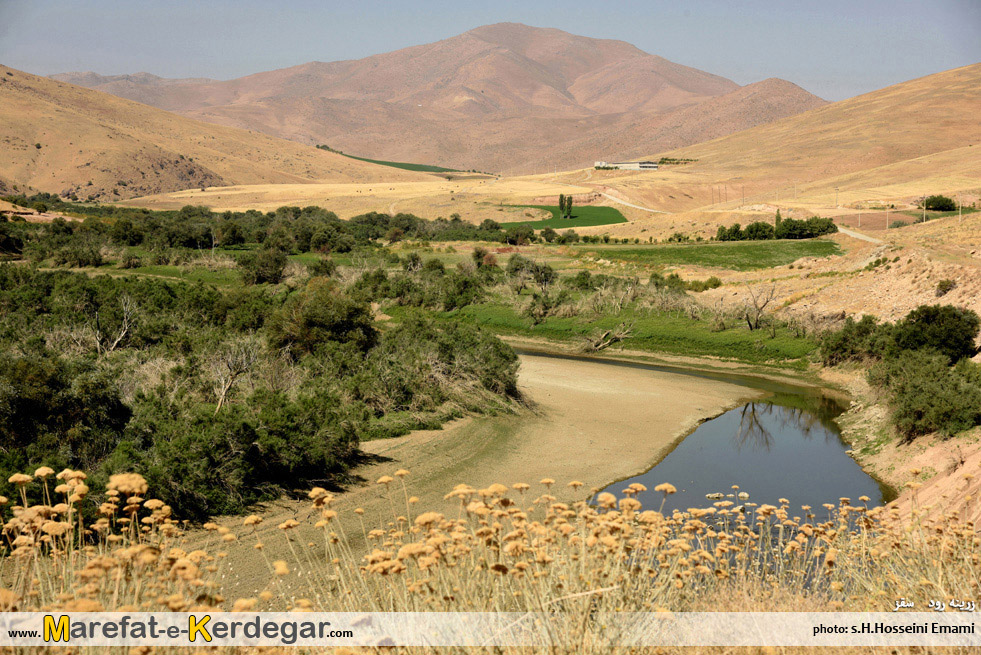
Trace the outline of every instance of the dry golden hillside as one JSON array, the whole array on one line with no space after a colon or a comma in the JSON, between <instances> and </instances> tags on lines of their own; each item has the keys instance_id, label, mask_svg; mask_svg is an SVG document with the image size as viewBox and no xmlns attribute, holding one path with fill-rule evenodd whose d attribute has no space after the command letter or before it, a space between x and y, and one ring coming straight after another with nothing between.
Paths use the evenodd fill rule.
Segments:
<instances>
[{"instance_id":1,"label":"dry golden hillside","mask_svg":"<svg viewBox=\"0 0 981 655\"><path fill-rule=\"evenodd\" d=\"M690 173L709 173L720 179L728 177L734 184L769 181L783 184L802 183L864 171L959 148L981 146L981 121L978 117L981 106L981 64L975 64L902 83L714 140L664 153L668 156L698 159L690 168Z\"/></svg>"},{"instance_id":2,"label":"dry golden hillside","mask_svg":"<svg viewBox=\"0 0 981 655\"><path fill-rule=\"evenodd\" d=\"M977 200L981 185L981 121L977 120L981 99L981 63L909 81L706 142L650 156L696 159L689 164L662 166L658 171L571 171L558 178L567 183L590 186L628 202L674 214L672 218L625 209L637 222L611 231L620 236L633 236L641 226L669 229L669 225L701 225L732 212L761 212L772 216L777 208L832 217L889 203L905 210L925 194L942 193L956 195L967 203Z\"/></svg>"},{"instance_id":3,"label":"dry golden hillside","mask_svg":"<svg viewBox=\"0 0 981 655\"><path fill-rule=\"evenodd\" d=\"M366 163L307 146L248 131L204 123L107 94L0 66L0 178L9 186L102 200L120 199L154 193L231 184L398 181L429 179L427 175Z\"/></svg>"}]
</instances>

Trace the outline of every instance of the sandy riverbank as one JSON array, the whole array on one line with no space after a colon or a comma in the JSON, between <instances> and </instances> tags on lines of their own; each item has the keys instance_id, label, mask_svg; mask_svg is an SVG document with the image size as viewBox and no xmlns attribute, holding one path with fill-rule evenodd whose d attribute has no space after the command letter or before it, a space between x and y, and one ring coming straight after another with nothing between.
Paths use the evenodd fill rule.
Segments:
<instances>
[{"instance_id":1,"label":"sandy riverbank","mask_svg":"<svg viewBox=\"0 0 981 655\"><path fill-rule=\"evenodd\" d=\"M373 460L354 471L364 482L339 493L334 506L342 517L340 526L347 534L360 536L362 529L353 509L363 507L367 530L406 512L405 500L400 484L392 485L394 504L383 487L373 481L402 467L412 472L406 480L410 494L419 497L418 511L433 510L455 512L456 503L442 498L455 484L466 483L479 488L495 483L531 483L533 498L545 490L538 482L546 476L557 480L552 494L567 500L585 497L591 489L644 471L658 461L672 445L700 423L762 393L750 388L692 376L578 360L522 355L518 382L530 408L519 415L456 421L442 430L415 432L400 438L363 443L362 448ZM240 596L255 595L269 581L268 566L253 546L256 540L237 517L221 520L241 538L227 548L231 574L227 590ZM260 514L264 520L259 529L266 559L286 558L286 542L277 524L294 517L302 524L293 534L299 542L323 541L319 530L314 530L308 502L284 501L268 504ZM577 494L564 485L573 479L585 483Z\"/></svg>"}]
</instances>

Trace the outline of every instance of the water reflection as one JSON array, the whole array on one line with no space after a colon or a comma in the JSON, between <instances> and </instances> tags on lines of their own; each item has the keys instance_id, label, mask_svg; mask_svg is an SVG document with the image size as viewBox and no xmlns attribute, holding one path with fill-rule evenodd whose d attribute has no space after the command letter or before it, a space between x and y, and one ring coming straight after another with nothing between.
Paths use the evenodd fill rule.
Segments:
<instances>
[{"instance_id":1,"label":"water reflection","mask_svg":"<svg viewBox=\"0 0 981 655\"><path fill-rule=\"evenodd\" d=\"M774 432L768 428L768 424L774 424L779 428L778 433L793 431L799 434L801 438L809 439L816 434L836 442L840 440L840 434L829 419L818 414L801 408L780 406L770 402L750 402L739 409L740 417L739 427L733 438L734 447L738 451L747 446L753 449L769 451L774 442Z\"/></svg>"},{"instance_id":2,"label":"water reflection","mask_svg":"<svg viewBox=\"0 0 981 655\"><path fill-rule=\"evenodd\" d=\"M665 511L709 506L718 493L737 501L736 490L749 494L749 502L777 504L780 497L790 499L792 512L798 511L803 504L818 508L828 502L837 504L839 497L850 497L855 503L861 495L871 497L870 506L883 504L887 492L846 454L847 447L834 420L843 409L832 400L821 397L776 394L765 401L751 402L704 423L680 443L656 466L644 474L611 485L605 490L620 496L627 485L637 481L649 489L638 497L645 507L657 509L663 496L653 490L658 483L669 482L679 490L665 502Z\"/></svg>"}]
</instances>

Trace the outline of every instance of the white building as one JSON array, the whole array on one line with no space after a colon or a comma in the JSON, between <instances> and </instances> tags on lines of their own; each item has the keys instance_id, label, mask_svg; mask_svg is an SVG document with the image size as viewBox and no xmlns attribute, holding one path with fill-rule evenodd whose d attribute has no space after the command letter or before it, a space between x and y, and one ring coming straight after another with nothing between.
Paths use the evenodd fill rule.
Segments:
<instances>
[{"instance_id":1,"label":"white building","mask_svg":"<svg viewBox=\"0 0 981 655\"><path fill-rule=\"evenodd\" d=\"M604 169L608 168L626 170L658 170L658 163L651 161L621 162L614 162L610 163L602 161L597 161L594 165L595 168L600 169Z\"/></svg>"}]
</instances>

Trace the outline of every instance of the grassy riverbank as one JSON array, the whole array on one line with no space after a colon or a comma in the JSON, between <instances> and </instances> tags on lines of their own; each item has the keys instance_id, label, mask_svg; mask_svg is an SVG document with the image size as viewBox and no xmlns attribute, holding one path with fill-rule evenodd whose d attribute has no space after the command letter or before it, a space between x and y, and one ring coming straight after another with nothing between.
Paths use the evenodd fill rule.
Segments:
<instances>
[{"instance_id":1,"label":"grassy riverbank","mask_svg":"<svg viewBox=\"0 0 981 655\"><path fill-rule=\"evenodd\" d=\"M618 347L649 353L716 359L753 365L803 371L809 367L809 357L818 348L812 340L797 336L787 327L778 327L774 337L765 332L736 328L725 330L715 329L709 320L691 318L674 313L654 313L627 309L616 315L589 319L581 317L550 317L537 324L510 305L491 302L468 306L452 312L436 313L437 319L445 321L467 321L503 336L550 340L574 349L582 346L588 336L612 329L624 323L631 325L632 334L620 343ZM405 314L403 308L391 307L384 310L395 318Z\"/></svg>"}]
</instances>

